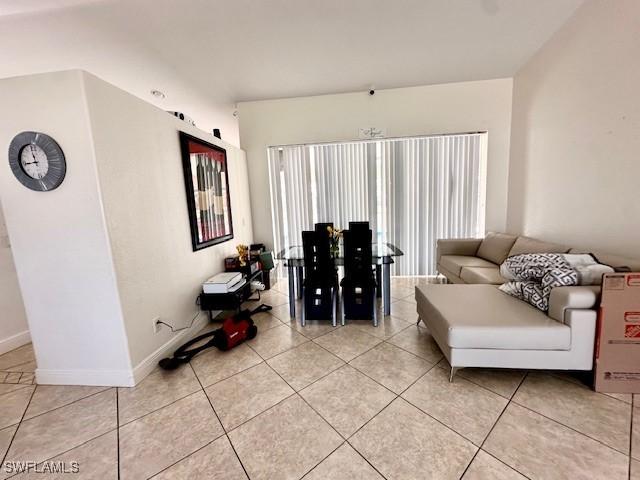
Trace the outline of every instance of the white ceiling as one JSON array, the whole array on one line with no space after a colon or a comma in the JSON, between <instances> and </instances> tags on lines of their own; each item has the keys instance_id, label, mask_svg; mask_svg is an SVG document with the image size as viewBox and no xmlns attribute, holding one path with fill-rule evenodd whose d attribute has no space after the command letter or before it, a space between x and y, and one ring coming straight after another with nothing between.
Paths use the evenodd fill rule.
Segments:
<instances>
[{"instance_id":1,"label":"white ceiling","mask_svg":"<svg viewBox=\"0 0 640 480\"><path fill-rule=\"evenodd\" d=\"M241 101L366 90L371 86L387 88L508 77L512 76L582 4L581 0L0 0L0 39L9 61L0 62L0 76L63 68L85 68L150 101L148 90L156 87L168 94L162 108L181 107L187 90L191 90L189 107L203 101L215 105L229 105Z\"/></svg>"},{"instance_id":2,"label":"white ceiling","mask_svg":"<svg viewBox=\"0 0 640 480\"><path fill-rule=\"evenodd\" d=\"M239 101L363 90L373 83L378 88L387 88L505 77L512 76L572 14L583 0L210 0L137 0L103 6L110 15L109 21L118 23L204 90L219 98Z\"/></svg>"}]
</instances>

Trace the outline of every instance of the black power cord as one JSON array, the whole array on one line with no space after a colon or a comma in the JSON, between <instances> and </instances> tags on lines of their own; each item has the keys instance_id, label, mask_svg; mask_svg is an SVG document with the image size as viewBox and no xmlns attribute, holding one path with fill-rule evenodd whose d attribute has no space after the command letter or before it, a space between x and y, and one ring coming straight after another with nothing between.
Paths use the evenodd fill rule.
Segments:
<instances>
[{"instance_id":1,"label":"black power cord","mask_svg":"<svg viewBox=\"0 0 640 480\"><path fill-rule=\"evenodd\" d=\"M189 325L188 326L175 329L174 328L173 326L167 323L160 320L157 321L158 324L161 324L166 326L170 329L172 333L174 333L189 329L192 327L195 321L200 315L202 312L199 311L193 318Z\"/></svg>"},{"instance_id":2,"label":"black power cord","mask_svg":"<svg viewBox=\"0 0 640 480\"><path fill-rule=\"evenodd\" d=\"M179 328L175 328L171 325L161 320L159 320L155 323L161 324L166 326L170 329L172 333L174 333L189 329L192 327L195 321L200 315L202 312L200 309L197 314L193 317L189 325L184 327ZM200 304L200 297L197 297L195 304L199 306Z\"/></svg>"}]
</instances>

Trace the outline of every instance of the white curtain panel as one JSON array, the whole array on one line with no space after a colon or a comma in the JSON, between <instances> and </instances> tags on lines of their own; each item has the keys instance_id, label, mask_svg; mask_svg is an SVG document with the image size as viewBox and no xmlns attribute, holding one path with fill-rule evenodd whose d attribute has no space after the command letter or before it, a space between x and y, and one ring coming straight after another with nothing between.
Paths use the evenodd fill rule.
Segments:
<instances>
[{"instance_id":1,"label":"white curtain panel","mask_svg":"<svg viewBox=\"0 0 640 480\"><path fill-rule=\"evenodd\" d=\"M375 177L375 165L369 166L370 160L367 154L367 143L347 143L309 146L312 181L311 185L314 202L313 217L315 222L332 222L337 226L347 226L349 221L360 220L369 220L371 211L369 204L370 199L376 197L369 192L369 176Z\"/></svg>"},{"instance_id":2,"label":"white curtain panel","mask_svg":"<svg viewBox=\"0 0 640 480\"><path fill-rule=\"evenodd\" d=\"M393 275L435 275L435 257L436 239L443 238L478 237L484 235L487 133L449 135L310 145L281 146L268 148L272 208L274 227L274 248L278 251L301 243L301 231L311 229L316 222L332 222L338 227L347 229L349 221L369 220L374 234L374 241L392 243L406 254L396 258L392 270Z\"/></svg>"}]
</instances>

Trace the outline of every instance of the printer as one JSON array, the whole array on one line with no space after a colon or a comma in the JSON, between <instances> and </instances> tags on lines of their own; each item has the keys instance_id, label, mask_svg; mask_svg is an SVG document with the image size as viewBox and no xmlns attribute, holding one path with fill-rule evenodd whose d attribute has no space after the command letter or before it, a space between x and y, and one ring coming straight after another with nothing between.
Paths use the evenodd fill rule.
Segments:
<instances>
[{"instance_id":1,"label":"printer","mask_svg":"<svg viewBox=\"0 0 640 480\"><path fill-rule=\"evenodd\" d=\"M222 294L234 292L239 288L246 283L246 282L241 272L224 272L215 275L204 282L202 286L204 294Z\"/></svg>"}]
</instances>

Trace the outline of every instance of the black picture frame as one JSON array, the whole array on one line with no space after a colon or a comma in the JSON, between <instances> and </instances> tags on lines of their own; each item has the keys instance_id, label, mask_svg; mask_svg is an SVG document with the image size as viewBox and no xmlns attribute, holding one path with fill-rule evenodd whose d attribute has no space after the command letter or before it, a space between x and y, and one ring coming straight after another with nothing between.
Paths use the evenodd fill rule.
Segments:
<instances>
[{"instance_id":1,"label":"black picture frame","mask_svg":"<svg viewBox=\"0 0 640 480\"><path fill-rule=\"evenodd\" d=\"M179 136L190 226L193 252L234 239L229 183L227 156L225 149L184 132L180 131Z\"/></svg>"}]
</instances>

